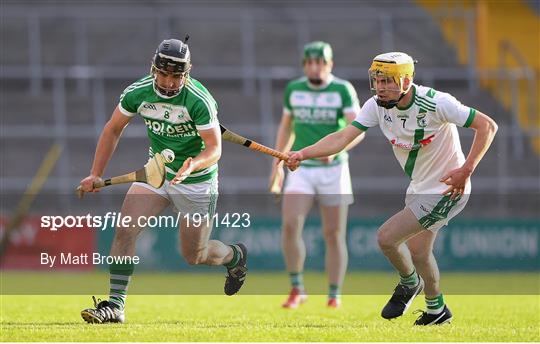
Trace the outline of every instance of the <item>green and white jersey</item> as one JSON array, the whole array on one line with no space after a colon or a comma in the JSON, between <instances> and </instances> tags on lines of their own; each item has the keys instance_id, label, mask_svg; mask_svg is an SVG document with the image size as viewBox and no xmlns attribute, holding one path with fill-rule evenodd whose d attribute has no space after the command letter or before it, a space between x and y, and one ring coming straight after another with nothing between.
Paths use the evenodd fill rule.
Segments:
<instances>
[{"instance_id":1,"label":"green and white jersey","mask_svg":"<svg viewBox=\"0 0 540 344\"><path fill-rule=\"evenodd\" d=\"M358 114L360 110L357 94L350 82L331 75L328 83L318 88L314 88L308 81L306 77L299 78L288 83L284 93L284 115L293 115L293 131L295 135L295 139L292 150L297 151L315 143L327 135L340 130L348 124L344 112L351 112ZM339 153L332 163L327 165L316 159L302 161L301 166L333 166L347 160L348 156L346 152Z\"/></svg>"},{"instance_id":2,"label":"green and white jersey","mask_svg":"<svg viewBox=\"0 0 540 344\"><path fill-rule=\"evenodd\" d=\"M131 117L139 114L143 119L147 128L147 133L150 140L149 154L151 156L167 148L172 150L175 154L174 161L166 164L167 180L172 180L187 158L197 156L206 147L198 131L210 129L219 125L217 114L217 104L207 89L198 81L190 77L186 81L179 94L171 98L163 98L154 89L153 76L146 76L127 87L120 97L119 108L124 115ZM203 170L195 171L182 182L187 184L200 182L208 180L217 173L218 167L217 163Z\"/></svg>"},{"instance_id":3,"label":"green and white jersey","mask_svg":"<svg viewBox=\"0 0 540 344\"><path fill-rule=\"evenodd\" d=\"M413 85L411 91L413 95L411 103L405 108L398 108L386 109L377 105L374 97L370 98L364 105L352 125L364 131L371 127L379 125L383 133L392 145L395 156L407 175L412 179L407 193L416 194L439 194L447 189L447 185L439 181L445 174L453 169L461 167L466 160L462 151L456 125L464 127L469 127L475 116L476 110L462 104L449 94L418 85ZM470 182L464 192L470 193Z\"/></svg>"}]
</instances>

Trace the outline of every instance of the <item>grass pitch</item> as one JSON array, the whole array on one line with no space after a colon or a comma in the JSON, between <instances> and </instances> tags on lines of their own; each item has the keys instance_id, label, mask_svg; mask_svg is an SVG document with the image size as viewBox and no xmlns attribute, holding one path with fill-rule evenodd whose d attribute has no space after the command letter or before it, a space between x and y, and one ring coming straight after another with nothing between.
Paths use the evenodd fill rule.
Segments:
<instances>
[{"instance_id":1,"label":"grass pitch","mask_svg":"<svg viewBox=\"0 0 540 344\"><path fill-rule=\"evenodd\" d=\"M343 295L343 308L336 310L325 307L326 296L312 295L306 304L296 310L285 310L280 307L286 295L242 295L230 297L219 295L128 295L125 324L90 325L83 322L79 314L82 309L91 306L91 296L35 295L1 295L0 300L1 341L409 341L540 341L540 296L536 295L446 295L445 299L454 314L453 323L441 326L421 328L411 326L418 315L411 314L413 310L424 308L423 297L417 298L408 313L396 320L388 321L381 318L379 313L390 295ZM170 277L171 283L177 283L182 274L175 274ZM276 283L270 273L265 279L270 283ZM214 280L214 276L208 277L201 275L200 279ZM368 273L358 274L363 279L369 278ZM385 285L380 288L391 289L393 285ZM324 277L321 273L318 278L324 281ZM539 278L533 274L527 278ZM222 276L215 281L224 281ZM354 274L347 279L356 278Z\"/></svg>"}]
</instances>

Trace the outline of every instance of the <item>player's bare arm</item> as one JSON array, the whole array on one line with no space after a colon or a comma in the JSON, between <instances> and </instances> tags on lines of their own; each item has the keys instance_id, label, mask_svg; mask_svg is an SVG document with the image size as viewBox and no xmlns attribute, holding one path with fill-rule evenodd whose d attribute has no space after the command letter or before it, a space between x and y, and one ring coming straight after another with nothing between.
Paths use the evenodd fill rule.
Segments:
<instances>
[{"instance_id":1,"label":"player's bare arm","mask_svg":"<svg viewBox=\"0 0 540 344\"><path fill-rule=\"evenodd\" d=\"M362 132L345 147L345 150L348 151L355 147L357 145L363 140L365 136L365 132ZM354 121L356 117L356 113L352 112L346 112L345 115L347 120L347 124L349 125Z\"/></svg>"},{"instance_id":2,"label":"player's bare arm","mask_svg":"<svg viewBox=\"0 0 540 344\"><path fill-rule=\"evenodd\" d=\"M173 184L179 184L193 172L204 169L216 163L221 156L221 135L219 125L213 128L205 130L199 130L199 134L204 142L205 144L205 149L200 154L193 158L187 158L175 177L172 181Z\"/></svg>"},{"instance_id":3,"label":"player's bare arm","mask_svg":"<svg viewBox=\"0 0 540 344\"><path fill-rule=\"evenodd\" d=\"M442 194L446 194L452 193L452 199L463 193L467 182L490 146L498 129L496 122L488 116L478 111L473 121L469 127L476 131L468 157L462 167L450 171L441 178L441 181L450 186Z\"/></svg>"},{"instance_id":4,"label":"player's bare arm","mask_svg":"<svg viewBox=\"0 0 540 344\"><path fill-rule=\"evenodd\" d=\"M283 113L278 130L277 134L276 139L275 149L282 152L289 151L293 144L295 136L292 130L292 125L293 117L289 114ZM276 192L280 191L283 185L284 177L284 173L282 160L278 159L273 159L271 175L270 176L269 187L271 192ZM275 184L276 190L273 190Z\"/></svg>"},{"instance_id":5,"label":"player's bare arm","mask_svg":"<svg viewBox=\"0 0 540 344\"><path fill-rule=\"evenodd\" d=\"M122 114L117 105L109 121L105 125L98 141L90 175L82 180L80 184L84 192L99 192L99 189L94 189L93 184L95 181L100 179L115 149L122 133L124 129L132 118Z\"/></svg>"},{"instance_id":6,"label":"player's bare arm","mask_svg":"<svg viewBox=\"0 0 540 344\"><path fill-rule=\"evenodd\" d=\"M351 142L345 147L344 151L348 151L355 147L356 145L362 141L365 135L364 133L363 133L358 136ZM349 111L350 112L345 112L344 115L347 121L347 124L351 124L352 122L356 117L356 113ZM328 164L332 162L336 155L337 154L333 154L328 156L319 158L318 159Z\"/></svg>"},{"instance_id":7,"label":"player's bare arm","mask_svg":"<svg viewBox=\"0 0 540 344\"><path fill-rule=\"evenodd\" d=\"M326 136L314 144L305 148L300 151L289 154L290 158L287 162L287 167L291 170L295 170L303 160L317 158L331 155L342 151L359 136L365 132L352 125L348 125L344 129Z\"/></svg>"}]
</instances>

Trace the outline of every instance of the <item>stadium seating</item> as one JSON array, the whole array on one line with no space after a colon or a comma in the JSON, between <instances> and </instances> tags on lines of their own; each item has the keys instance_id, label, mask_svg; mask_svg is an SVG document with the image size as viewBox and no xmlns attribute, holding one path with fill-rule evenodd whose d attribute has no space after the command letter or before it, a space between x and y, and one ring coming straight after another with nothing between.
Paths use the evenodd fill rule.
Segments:
<instances>
[{"instance_id":1,"label":"stadium seating","mask_svg":"<svg viewBox=\"0 0 540 344\"><path fill-rule=\"evenodd\" d=\"M324 39L333 45L336 67L346 72L340 76L352 80L362 104L370 95L367 83L367 68L373 56L388 47L408 52L419 60L418 81L433 80L435 89L450 92L467 104L487 112L502 124L511 124L510 116L489 93L479 90L469 92L467 80L453 80L436 76L426 77L423 71L450 68L463 72L454 47L447 43L437 24L426 11L412 2L403 1L394 9L384 2L364 1L339 3L335 5L318 3L308 10L294 3L252 3L214 4L212 8L194 3L186 6L150 2L141 4L137 2L125 14L113 6L84 4L62 7L36 2L36 12L27 12L8 7L6 11L17 15L3 17L0 25L3 37L8 38L0 55L3 74L11 76L2 79L2 125L8 128L1 136L3 149L2 187L21 190L34 173L49 144L56 140L64 144L69 168L61 174L69 180L64 187L67 192L89 169L99 131L116 104L119 95L128 84L148 72L150 59L158 41L168 36L182 38L189 33L193 64L193 75L206 85L218 102L221 121L232 129L271 146L281 112L282 91L287 80L300 76L300 51L304 40ZM356 190L371 193L402 193L408 181L391 153L391 149L378 130L371 130L365 142L351 153L351 168ZM264 193L271 160L225 142L220 174L222 191L233 193L241 189ZM126 166L139 166L146 156L143 122L136 119L127 130L107 173L126 172ZM503 177L538 176L538 161L508 156ZM491 152L480 167L476 178L487 178L484 184L502 172L497 153ZM29 76L36 71L35 58L41 64L42 92L30 93ZM260 93L264 77L270 78L271 91L266 104ZM40 47L29 47L28 38L35 34L35 27L39 28ZM65 95L54 88L56 78L64 81ZM97 95L94 80L103 81L103 94ZM462 139L467 148L472 138L469 131ZM18 160L16 152L23 153L27 159ZM82 75L86 78L79 82L76 75ZM21 77L14 76L15 71L21 71ZM246 79L253 88L245 88ZM57 168L52 176L60 176ZM519 163L520 170L511 167ZM137 72L126 73L125 68ZM57 186L50 180L49 187Z\"/></svg>"}]
</instances>

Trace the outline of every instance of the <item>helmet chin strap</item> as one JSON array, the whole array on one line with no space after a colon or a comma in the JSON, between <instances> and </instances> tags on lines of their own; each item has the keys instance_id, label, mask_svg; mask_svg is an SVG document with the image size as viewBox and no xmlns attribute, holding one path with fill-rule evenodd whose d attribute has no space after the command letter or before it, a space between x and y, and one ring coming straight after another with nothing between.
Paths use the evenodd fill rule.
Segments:
<instances>
[{"instance_id":1,"label":"helmet chin strap","mask_svg":"<svg viewBox=\"0 0 540 344\"><path fill-rule=\"evenodd\" d=\"M403 92L397 100L393 100L383 101L376 97L376 102L378 106L388 109L390 109L396 106L399 102L405 95L407 93Z\"/></svg>"},{"instance_id":2,"label":"helmet chin strap","mask_svg":"<svg viewBox=\"0 0 540 344\"><path fill-rule=\"evenodd\" d=\"M154 91L161 97L167 99L172 98L179 94L182 89L184 85L182 84L178 89L174 90L170 90L163 88L158 85L156 80L154 80L153 83Z\"/></svg>"},{"instance_id":3,"label":"helmet chin strap","mask_svg":"<svg viewBox=\"0 0 540 344\"><path fill-rule=\"evenodd\" d=\"M156 94L162 98L169 99L174 97L178 95L181 91L184 85L185 81L181 83L180 87L179 88L174 90L170 89L167 89L159 86L157 82L157 76L152 70L153 78L153 87Z\"/></svg>"}]
</instances>

